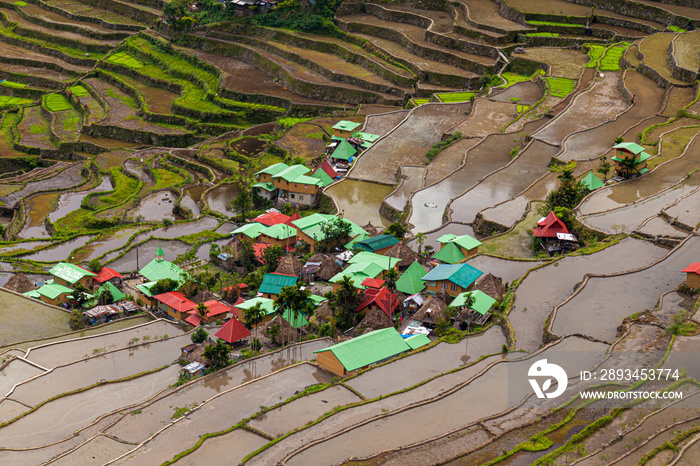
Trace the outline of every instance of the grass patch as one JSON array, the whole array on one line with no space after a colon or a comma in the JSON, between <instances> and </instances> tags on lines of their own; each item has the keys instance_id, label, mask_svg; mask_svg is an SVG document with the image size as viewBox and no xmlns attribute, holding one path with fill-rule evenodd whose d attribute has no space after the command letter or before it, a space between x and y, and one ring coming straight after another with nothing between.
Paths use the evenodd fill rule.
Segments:
<instances>
[{"instance_id":1,"label":"grass patch","mask_svg":"<svg viewBox=\"0 0 700 466\"><path fill-rule=\"evenodd\" d=\"M457 92L453 93L449 93L435 94L442 102L447 103L452 103L470 101L474 99L476 95L474 92Z\"/></svg>"},{"instance_id":2,"label":"grass patch","mask_svg":"<svg viewBox=\"0 0 700 466\"><path fill-rule=\"evenodd\" d=\"M68 90L73 94L78 97L82 97L90 95L89 94L89 92L84 87L80 85L76 85L76 86L69 87Z\"/></svg>"},{"instance_id":3,"label":"grass patch","mask_svg":"<svg viewBox=\"0 0 700 466\"><path fill-rule=\"evenodd\" d=\"M412 99L415 105L418 106L424 104L429 103L430 99L428 98L416 98Z\"/></svg>"},{"instance_id":4,"label":"grass patch","mask_svg":"<svg viewBox=\"0 0 700 466\"><path fill-rule=\"evenodd\" d=\"M107 57L106 61L113 63L122 65L126 66L130 68L138 69L144 67L143 63L125 52L118 52L114 54Z\"/></svg>"},{"instance_id":5,"label":"grass patch","mask_svg":"<svg viewBox=\"0 0 700 466\"><path fill-rule=\"evenodd\" d=\"M23 88L27 87L27 84L18 83L13 81L5 80L0 80L0 85L2 85L6 87L15 88Z\"/></svg>"},{"instance_id":6,"label":"grass patch","mask_svg":"<svg viewBox=\"0 0 700 466\"><path fill-rule=\"evenodd\" d=\"M57 112L72 109L72 106L64 96L60 94L50 94L44 97L44 105L49 111L53 112Z\"/></svg>"},{"instance_id":7,"label":"grass patch","mask_svg":"<svg viewBox=\"0 0 700 466\"><path fill-rule=\"evenodd\" d=\"M129 107L131 108L138 109L138 105L136 103L135 99L131 97L126 95L122 95L110 88L106 88L106 94L110 97L119 100Z\"/></svg>"},{"instance_id":8,"label":"grass patch","mask_svg":"<svg viewBox=\"0 0 700 466\"><path fill-rule=\"evenodd\" d=\"M277 124L278 124L284 128L290 128L295 125L299 123L303 123L304 122L309 121L313 118L300 118L286 117L278 120L277 119Z\"/></svg>"},{"instance_id":9,"label":"grass patch","mask_svg":"<svg viewBox=\"0 0 700 466\"><path fill-rule=\"evenodd\" d=\"M32 100L18 97L8 96L4 96L0 95L0 107L18 105L22 105L32 103Z\"/></svg>"},{"instance_id":10,"label":"grass patch","mask_svg":"<svg viewBox=\"0 0 700 466\"><path fill-rule=\"evenodd\" d=\"M25 2L20 0L13 2L13 4L18 6L23 7L29 5Z\"/></svg>"},{"instance_id":11,"label":"grass patch","mask_svg":"<svg viewBox=\"0 0 700 466\"><path fill-rule=\"evenodd\" d=\"M586 65L587 68L595 68L597 65L599 60L603 55L605 51L606 47L601 45L591 44L584 44L588 49L588 53L587 53L590 58L589 62Z\"/></svg>"},{"instance_id":12,"label":"grass patch","mask_svg":"<svg viewBox=\"0 0 700 466\"><path fill-rule=\"evenodd\" d=\"M40 134L44 134L48 133L48 127L41 124L35 124L30 126L30 133L33 134L39 135Z\"/></svg>"},{"instance_id":13,"label":"grass patch","mask_svg":"<svg viewBox=\"0 0 700 466\"><path fill-rule=\"evenodd\" d=\"M117 205L123 203L128 198L134 195L139 189L139 181L125 175L122 171L120 167L114 167L110 169L115 186L114 190L111 193L98 197L98 208L103 208Z\"/></svg>"},{"instance_id":14,"label":"grass patch","mask_svg":"<svg viewBox=\"0 0 700 466\"><path fill-rule=\"evenodd\" d=\"M520 113L524 112L530 109L532 107L528 105L517 105L517 112Z\"/></svg>"},{"instance_id":15,"label":"grass patch","mask_svg":"<svg viewBox=\"0 0 700 466\"><path fill-rule=\"evenodd\" d=\"M443 140L437 143L427 152L426 157L429 161L432 161L434 157L438 155L440 152L450 145L455 141L461 138L462 134L460 132L456 132Z\"/></svg>"},{"instance_id":16,"label":"grass patch","mask_svg":"<svg viewBox=\"0 0 700 466\"><path fill-rule=\"evenodd\" d=\"M155 184L154 190L156 190L178 185L184 182L185 178L179 174L173 172L162 168L152 169L156 182L156 186Z\"/></svg>"},{"instance_id":17,"label":"grass patch","mask_svg":"<svg viewBox=\"0 0 700 466\"><path fill-rule=\"evenodd\" d=\"M683 28L676 26L671 25L667 28L674 32L680 33L684 33L688 30Z\"/></svg>"},{"instance_id":18,"label":"grass patch","mask_svg":"<svg viewBox=\"0 0 700 466\"><path fill-rule=\"evenodd\" d=\"M600 61L600 71L620 71L620 61L623 55L627 49L631 44L626 42L612 47L608 49L603 57Z\"/></svg>"},{"instance_id":19,"label":"grass patch","mask_svg":"<svg viewBox=\"0 0 700 466\"><path fill-rule=\"evenodd\" d=\"M534 33L529 33L525 35L528 37L559 37L560 35L559 33L543 32L538 32Z\"/></svg>"},{"instance_id":20,"label":"grass patch","mask_svg":"<svg viewBox=\"0 0 700 466\"><path fill-rule=\"evenodd\" d=\"M566 23L562 23L542 21L527 20L527 23L537 26L541 25L546 26L572 27L582 28L585 26L581 24Z\"/></svg>"},{"instance_id":21,"label":"grass patch","mask_svg":"<svg viewBox=\"0 0 700 466\"><path fill-rule=\"evenodd\" d=\"M548 77L544 79L546 79L549 84L550 88L550 94L553 96L563 98L575 90L576 82L575 80L566 78Z\"/></svg>"}]
</instances>

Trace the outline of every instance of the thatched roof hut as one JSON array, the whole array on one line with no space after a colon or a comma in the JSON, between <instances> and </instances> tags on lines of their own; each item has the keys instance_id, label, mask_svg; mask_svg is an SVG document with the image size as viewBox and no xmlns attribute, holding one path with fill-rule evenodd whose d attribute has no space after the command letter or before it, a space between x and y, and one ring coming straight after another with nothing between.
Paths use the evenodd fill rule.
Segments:
<instances>
[{"instance_id":1,"label":"thatched roof hut","mask_svg":"<svg viewBox=\"0 0 700 466\"><path fill-rule=\"evenodd\" d=\"M425 324L433 326L439 321L445 317L444 311L448 307L447 304L436 296L431 296L412 317L413 320L419 321Z\"/></svg>"},{"instance_id":2,"label":"thatched roof hut","mask_svg":"<svg viewBox=\"0 0 700 466\"><path fill-rule=\"evenodd\" d=\"M479 290L491 297L497 300L502 300L504 297L507 291L505 286L502 282L502 278L497 277L490 273L488 273L479 280L475 286L474 290Z\"/></svg>"},{"instance_id":3,"label":"thatched roof hut","mask_svg":"<svg viewBox=\"0 0 700 466\"><path fill-rule=\"evenodd\" d=\"M275 316L271 321L267 323L258 330L258 332L267 335L272 341L278 345L281 345L283 340L285 344L297 341L299 338L299 334L297 330L293 328L289 322L280 316ZM269 329L275 326L279 326L279 333L273 338L269 333Z\"/></svg>"},{"instance_id":4,"label":"thatched roof hut","mask_svg":"<svg viewBox=\"0 0 700 466\"><path fill-rule=\"evenodd\" d=\"M212 340L208 340L201 344L188 355L186 359L191 362L197 362L207 366L209 365L209 360L204 357L204 353L205 349L208 344L213 344Z\"/></svg>"},{"instance_id":5,"label":"thatched roof hut","mask_svg":"<svg viewBox=\"0 0 700 466\"><path fill-rule=\"evenodd\" d=\"M315 309L314 314L319 325L323 323L327 323L332 315L332 311L329 304L328 300L323 302Z\"/></svg>"},{"instance_id":6,"label":"thatched roof hut","mask_svg":"<svg viewBox=\"0 0 700 466\"><path fill-rule=\"evenodd\" d=\"M369 223L367 224L362 227L370 236L371 237L378 236L379 232L378 228L372 225L371 222L367 222Z\"/></svg>"},{"instance_id":7,"label":"thatched roof hut","mask_svg":"<svg viewBox=\"0 0 700 466\"><path fill-rule=\"evenodd\" d=\"M205 289L196 294L191 300L197 304L201 304L200 303L216 299L215 295L210 291Z\"/></svg>"},{"instance_id":8,"label":"thatched roof hut","mask_svg":"<svg viewBox=\"0 0 700 466\"><path fill-rule=\"evenodd\" d=\"M418 255L407 245L401 241L391 247L385 255L401 259L398 265L400 269L404 269L410 266L414 261L418 259Z\"/></svg>"},{"instance_id":9,"label":"thatched roof hut","mask_svg":"<svg viewBox=\"0 0 700 466\"><path fill-rule=\"evenodd\" d=\"M326 259L327 255L317 252L307 259L307 263L310 262L314 263L317 262L321 262L321 263Z\"/></svg>"},{"instance_id":10,"label":"thatched roof hut","mask_svg":"<svg viewBox=\"0 0 700 466\"><path fill-rule=\"evenodd\" d=\"M342 271L342 269L335 261L331 256L327 256L323 261L315 276L317 280L328 281L334 276Z\"/></svg>"},{"instance_id":11,"label":"thatched roof hut","mask_svg":"<svg viewBox=\"0 0 700 466\"><path fill-rule=\"evenodd\" d=\"M378 308L377 308L372 311L368 313L365 317L357 326L358 329L364 333L363 329L368 330L377 330L394 326L392 322L385 312Z\"/></svg>"},{"instance_id":12,"label":"thatched roof hut","mask_svg":"<svg viewBox=\"0 0 700 466\"><path fill-rule=\"evenodd\" d=\"M24 293L35 289L33 282L22 272L15 272L4 286L5 289L19 293Z\"/></svg>"},{"instance_id":13,"label":"thatched roof hut","mask_svg":"<svg viewBox=\"0 0 700 466\"><path fill-rule=\"evenodd\" d=\"M302 268L302 264L296 257L291 254L287 254L279 263L275 273L295 276L299 276Z\"/></svg>"}]
</instances>

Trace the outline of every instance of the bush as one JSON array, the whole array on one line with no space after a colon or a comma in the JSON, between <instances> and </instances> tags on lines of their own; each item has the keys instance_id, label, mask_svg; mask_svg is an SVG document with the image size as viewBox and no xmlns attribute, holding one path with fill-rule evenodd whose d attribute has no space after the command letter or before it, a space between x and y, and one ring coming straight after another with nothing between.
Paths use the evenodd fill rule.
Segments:
<instances>
[{"instance_id":1,"label":"bush","mask_svg":"<svg viewBox=\"0 0 700 466\"><path fill-rule=\"evenodd\" d=\"M197 344L202 343L208 338L208 333L201 327L199 327L192 333L191 338L192 342Z\"/></svg>"},{"instance_id":2,"label":"bush","mask_svg":"<svg viewBox=\"0 0 700 466\"><path fill-rule=\"evenodd\" d=\"M69 321L69 325L73 330L77 330L82 329L86 326L82 313L78 309L71 312Z\"/></svg>"},{"instance_id":3,"label":"bush","mask_svg":"<svg viewBox=\"0 0 700 466\"><path fill-rule=\"evenodd\" d=\"M258 351L262 348L262 344L261 341L257 338L254 338L250 345L252 351Z\"/></svg>"},{"instance_id":4,"label":"bush","mask_svg":"<svg viewBox=\"0 0 700 466\"><path fill-rule=\"evenodd\" d=\"M336 330L334 326L329 323L325 323L320 326L318 334L319 337L335 337L336 333Z\"/></svg>"}]
</instances>

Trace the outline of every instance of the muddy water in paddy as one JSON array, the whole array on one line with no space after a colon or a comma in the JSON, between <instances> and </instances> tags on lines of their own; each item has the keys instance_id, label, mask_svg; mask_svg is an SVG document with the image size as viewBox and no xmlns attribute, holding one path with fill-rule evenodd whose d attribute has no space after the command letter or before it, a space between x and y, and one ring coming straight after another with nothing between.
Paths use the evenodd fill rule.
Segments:
<instances>
[{"instance_id":1,"label":"muddy water in paddy","mask_svg":"<svg viewBox=\"0 0 700 466\"><path fill-rule=\"evenodd\" d=\"M0 201L4 202L6 207L12 207L16 205L20 199L25 198L36 192L42 191L64 189L69 189L82 183L83 181L81 174L82 164L74 164L52 177L38 181L29 182L20 190L7 195L7 196L0 197Z\"/></svg>"},{"instance_id":2,"label":"muddy water in paddy","mask_svg":"<svg viewBox=\"0 0 700 466\"><path fill-rule=\"evenodd\" d=\"M356 394L342 386L334 386L322 392L322 396L312 397L303 397L251 420L249 425L270 435L276 437L303 426L321 416L334 408L362 401Z\"/></svg>"},{"instance_id":3,"label":"muddy water in paddy","mask_svg":"<svg viewBox=\"0 0 700 466\"><path fill-rule=\"evenodd\" d=\"M668 207L682 197L691 193L700 185L700 181L690 178L687 182L640 201L634 204L616 209L611 211L581 218L582 223L598 230L610 233L623 232L629 232L633 231L642 224L645 220Z\"/></svg>"},{"instance_id":4,"label":"muddy water in paddy","mask_svg":"<svg viewBox=\"0 0 700 466\"><path fill-rule=\"evenodd\" d=\"M165 421L169 421L173 413L173 406L186 406L194 401L201 402L220 393L287 367L298 361L304 361L315 359L313 351L330 346L332 342L324 339L310 342L286 348L273 354L269 354L254 360L245 361L220 372L195 381L191 384L181 388L175 392L143 409L144 416L139 419L124 418L109 431L113 434L122 439L139 441L163 426ZM257 411L260 404L271 406L281 401L278 399L274 402L256 404L253 412ZM310 384L319 382L315 379L298 389L302 389ZM229 427L238 421L232 418ZM284 378L290 371L279 374ZM315 374L305 369L301 372ZM261 385L267 385L266 381L261 381Z\"/></svg>"},{"instance_id":5,"label":"muddy water in paddy","mask_svg":"<svg viewBox=\"0 0 700 466\"><path fill-rule=\"evenodd\" d=\"M103 464L116 457L120 456L133 448L133 446L121 443L107 437L101 435L96 437L69 454L60 458L58 463L62 465L75 466L82 466L88 464Z\"/></svg>"},{"instance_id":6,"label":"muddy water in paddy","mask_svg":"<svg viewBox=\"0 0 700 466\"><path fill-rule=\"evenodd\" d=\"M71 258L70 253L74 250L83 246L92 240L96 236L92 235L85 235L65 242L54 247L45 249L24 257L26 259L47 262L52 262L63 261Z\"/></svg>"},{"instance_id":7,"label":"muddy water in paddy","mask_svg":"<svg viewBox=\"0 0 700 466\"><path fill-rule=\"evenodd\" d=\"M692 237L682 245L670 253L664 260L653 266L634 273L613 277L592 277L587 283L584 289L557 311L552 331L560 336L575 333L587 335L606 341L614 341L616 333L616 328L627 315L653 308L661 294L674 288L684 281L684 275L680 271L687 266L690 257L696 253L700 247L700 237ZM634 294L628 291L635 290Z\"/></svg>"},{"instance_id":8,"label":"muddy water in paddy","mask_svg":"<svg viewBox=\"0 0 700 466\"><path fill-rule=\"evenodd\" d=\"M679 238L683 238L689 235L689 232L679 228L677 226L671 225L663 218L659 216L650 219L641 227L636 230L639 232L656 236L666 236Z\"/></svg>"},{"instance_id":9,"label":"muddy water in paddy","mask_svg":"<svg viewBox=\"0 0 700 466\"><path fill-rule=\"evenodd\" d=\"M516 405L526 397L531 396L532 391L528 384L507 383L511 380L525 380L533 360L524 360L498 364L489 369L485 374L449 395L434 401L355 428L338 436L304 450L290 459L287 464L296 465L315 463L320 464L334 464L348 457L364 457L375 452L395 448L430 438L445 432L468 425L484 417L496 414ZM589 342L581 339L568 339L539 355L551 359L573 373L579 371L581 367L591 367L603 359L607 345ZM552 402L539 400L538 405L545 405ZM558 357L559 352L566 353L566 357ZM420 425L422 429L416 429L415 425ZM437 418L441 422L433 422Z\"/></svg>"},{"instance_id":10,"label":"muddy water in paddy","mask_svg":"<svg viewBox=\"0 0 700 466\"><path fill-rule=\"evenodd\" d=\"M80 134L79 141L89 142L94 144L98 146L110 149L115 148L125 148L123 149L136 148L144 145L140 143L129 142L111 138L95 137L82 133Z\"/></svg>"},{"instance_id":11,"label":"muddy water in paddy","mask_svg":"<svg viewBox=\"0 0 700 466\"><path fill-rule=\"evenodd\" d=\"M23 413L29 410L29 408L19 403L9 400L4 400L0 405L0 422L6 422L11 420ZM3 460L3 455L0 451L0 460ZM15 463L21 465L25 463ZM8 463L3 463L4 464L10 464Z\"/></svg>"},{"instance_id":12,"label":"muddy water in paddy","mask_svg":"<svg viewBox=\"0 0 700 466\"><path fill-rule=\"evenodd\" d=\"M202 194L209 186L201 184L202 185L197 185L186 188L183 190L183 194L180 202L182 206L192 211L194 218L199 217L201 211L199 207L199 203Z\"/></svg>"},{"instance_id":13,"label":"muddy water in paddy","mask_svg":"<svg viewBox=\"0 0 700 466\"><path fill-rule=\"evenodd\" d=\"M449 175L456 170L461 167L465 160L466 153L483 140L480 138L466 138L458 141L448 147L439 153L430 163L428 167L424 182L424 186L429 186L438 182Z\"/></svg>"},{"instance_id":14,"label":"muddy water in paddy","mask_svg":"<svg viewBox=\"0 0 700 466\"><path fill-rule=\"evenodd\" d=\"M484 272L484 274L490 273L497 277L502 278L503 284L510 283L519 278L528 270L542 264L542 261L509 260L485 255L478 255L469 259L465 262Z\"/></svg>"},{"instance_id":15,"label":"muddy water in paddy","mask_svg":"<svg viewBox=\"0 0 700 466\"><path fill-rule=\"evenodd\" d=\"M167 219L174 221L182 220L183 218L173 212L174 205L177 195L167 190L150 194L142 199L139 203L138 207L131 212L131 217L135 218L143 217L144 221L161 221Z\"/></svg>"},{"instance_id":16,"label":"muddy water in paddy","mask_svg":"<svg viewBox=\"0 0 700 466\"><path fill-rule=\"evenodd\" d=\"M502 170L491 175L451 203L449 207L453 212L451 216L452 220L469 223L473 221L477 213L481 210L507 200L521 192L547 171L547 165L551 159L558 151L558 147L549 145L536 139L512 164Z\"/></svg>"},{"instance_id":17,"label":"muddy water in paddy","mask_svg":"<svg viewBox=\"0 0 700 466\"><path fill-rule=\"evenodd\" d=\"M408 201L415 191L423 187L423 179L425 172L425 167L402 167L402 174L399 188L389 197L386 199L386 203L390 206L399 211L403 211L405 208Z\"/></svg>"},{"instance_id":18,"label":"muddy water in paddy","mask_svg":"<svg viewBox=\"0 0 700 466\"><path fill-rule=\"evenodd\" d=\"M54 222L74 211L79 209L84 198L89 194L96 192L102 192L111 190L113 187L111 182L108 176L102 176L101 183L96 187L86 191L65 193L60 195L56 209L50 212L48 215L50 221Z\"/></svg>"},{"instance_id":19,"label":"muddy water in paddy","mask_svg":"<svg viewBox=\"0 0 700 466\"><path fill-rule=\"evenodd\" d=\"M131 249L126 254L111 262L107 262L108 256L104 259L109 267L122 272L132 271L143 267L153 259L159 246L162 247L165 253L165 259L171 261L175 259L177 255L183 254L190 250L192 246L180 241L165 241L154 239ZM137 266L137 247L138 249L138 267Z\"/></svg>"},{"instance_id":20,"label":"muddy water in paddy","mask_svg":"<svg viewBox=\"0 0 700 466\"><path fill-rule=\"evenodd\" d=\"M27 359L35 363L48 368L69 363L83 359L86 352L92 356L92 350L97 348L108 351L126 347L135 338L144 341L155 341L161 336L167 334L174 336L184 333L179 327L168 322L157 321L119 332L114 332L67 341L58 342L28 350ZM143 339L147 336L148 340Z\"/></svg>"},{"instance_id":21,"label":"muddy water in paddy","mask_svg":"<svg viewBox=\"0 0 700 466\"><path fill-rule=\"evenodd\" d=\"M233 216L236 212L231 209L229 205L237 196L240 191L240 187L236 184L223 184L212 189L212 190L205 194L205 198L211 209L227 216Z\"/></svg>"},{"instance_id":22,"label":"muddy water in paddy","mask_svg":"<svg viewBox=\"0 0 700 466\"><path fill-rule=\"evenodd\" d=\"M249 156L257 154L263 150L267 143L261 140L253 138L246 138L231 143L231 148L237 152L241 154Z\"/></svg>"},{"instance_id":23,"label":"muddy water in paddy","mask_svg":"<svg viewBox=\"0 0 700 466\"><path fill-rule=\"evenodd\" d=\"M166 369L128 381L99 386L77 394L60 398L44 405L34 412L11 424L0 429L0 443L3 447L18 448L36 447L65 439L71 436L79 429L89 424L103 414L146 400L176 381L180 366L174 365Z\"/></svg>"},{"instance_id":24,"label":"muddy water in paddy","mask_svg":"<svg viewBox=\"0 0 700 466\"><path fill-rule=\"evenodd\" d=\"M17 384L44 372L44 371L20 359L14 359L0 371L0 397L5 395Z\"/></svg>"},{"instance_id":25,"label":"muddy water in paddy","mask_svg":"<svg viewBox=\"0 0 700 466\"><path fill-rule=\"evenodd\" d=\"M696 191L696 192L684 198L677 204L665 210L665 213L669 215L672 218L692 228L696 228L700 222L700 191Z\"/></svg>"},{"instance_id":26,"label":"muddy water in paddy","mask_svg":"<svg viewBox=\"0 0 700 466\"><path fill-rule=\"evenodd\" d=\"M640 96L630 110L621 115L617 119L585 132L573 135L564 141L563 152L557 156L562 160L590 160L598 158L609 150L614 139L644 119L657 113L663 104L665 93L664 89L658 87L654 81L634 71L628 71L626 76L625 83L631 93Z\"/></svg>"},{"instance_id":27,"label":"muddy water in paddy","mask_svg":"<svg viewBox=\"0 0 700 466\"><path fill-rule=\"evenodd\" d=\"M502 102L508 102L512 103L513 98L517 99L517 104L523 104L530 105L539 101L543 96L543 92L535 82L531 81L527 81L514 84L503 91L490 97L491 100Z\"/></svg>"},{"instance_id":28,"label":"muddy water in paddy","mask_svg":"<svg viewBox=\"0 0 700 466\"><path fill-rule=\"evenodd\" d=\"M206 439L202 445L197 450L178 461L178 465L187 466L198 466L204 464L211 466L229 466L232 464L236 464L243 459L246 455L268 443L267 439L242 429L237 429L224 435Z\"/></svg>"},{"instance_id":29,"label":"muddy water in paddy","mask_svg":"<svg viewBox=\"0 0 700 466\"><path fill-rule=\"evenodd\" d=\"M464 4L468 10L469 16L474 22L495 27L500 29L511 30L519 30L524 29L524 26L518 23L509 20L500 15L498 4L494 4L490 2L482 2L478 0L461 0L460 3Z\"/></svg>"},{"instance_id":30,"label":"muddy water in paddy","mask_svg":"<svg viewBox=\"0 0 700 466\"><path fill-rule=\"evenodd\" d=\"M138 226L134 227L129 227L104 235L99 238L97 237L87 245L75 253L74 258L77 262L86 261L97 258L110 251L113 251L124 246L132 235L143 229L148 228L143 226Z\"/></svg>"},{"instance_id":31,"label":"muddy water in paddy","mask_svg":"<svg viewBox=\"0 0 700 466\"><path fill-rule=\"evenodd\" d=\"M482 355L501 353L502 345L506 342L502 331L499 326L494 326L482 334L467 338L455 344L441 343L434 347L386 365L374 369L351 380L347 384L369 399L401 390L437 375L474 362ZM519 357L516 352L514 358Z\"/></svg>"},{"instance_id":32,"label":"muddy water in paddy","mask_svg":"<svg viewBox=\"0 0 700 466\"><path fill-rule=\"evenodd\" d=\"M197 259L204 260L209 260L209 256L212 244L218 245L220 249L229 242L230 242L230 238L226 238L221 240L208 243L201 245L198 249L196 255Z\"/></svg>"},{"instance_id":33,"label":"muddy water in paddy","mask_svg":"<svg viewBox=\"0 0 700 466\"><path fill-rule=\"evenodd\" d=\"M490 134L500 132L517 114L517 108L513 102L501 102L484 99L478 99L474 101L472 113L465 119L457 124L448 131L451 133L460 132L466 137L484 137Z\"/></svg>"},{"instance_id":34,"label":"muddy water in paddy","mask_svg":"<svg viewBox=\"0 0 700 466\"><path fill-rule=\"evenodd\" d=\"M629 181L623 182L607 187L599 189L579 206L579 212L584 215L611 209L635 202L646 197L651 196L665 189L681 180L691 171L689 167L700 165L700 137L695 137L687 146L683 156L661 165L642 177Z\"/></svg>"},{"instance_id":35,"label":"muddy water in paddy","mask_svg":"<svg viewBox=\"0 0 700 466\"><path fill-rule=\"evenodd\" d=\"M21 250L30 251L52 244L50 241L26 241L7 246L0 246L0 256L12 252L20 251Z\"/></svg>"},{"instance_id":36,"label":"muddy water in paddy","mask_svg":"<svg viewBox=\"0 0 700 466\"><path fill-rule=\"evenodd\" d=\"M574 292L574 286L583 279L586 273L613 273L626 270L631 270L649 264L665 255L668 251L644 241L632 238L628 238L599 252L585 256L569 256L554 263L530 272L517 289L514 303L509 319L515 331L516 348L534 352L542 343L542 325L555 307ZM579 309L580 315L588 319L587 313Z\"/></svg>"},{"instance_id":37,"label":"muddy water in paddy","mask_svg":"<svg viewBox=\"0 0 700 466\"><path fill-rule=\"evenodd\" d=\"M26 223L18 235L18 237L27 239L34 238L48 237L50 236L45 226L44 222L49 210L52 208L52 201L57 197L57 193L46 193L33 196L26 201L28 210Z\"/></svg>"},{"instance_id":38,"label":"muddy water in paddy","mask_svg":"<svg viewBox=\"0 0 700 466\"><path fill-rule=\"evenodd\" d=\"M303 388L313 384L330 382L331 374L307 363L270 376L264 380L232 390L208 402L199 409L187 415L185 419L167 428L145 446L140 448L123 459L119 460L116 464L130 463L135 460L141 464L159 464L171 458L177 453L194 445L202 434L210 432L217 432L231 427L241 420L250 416L260 410L260 406L271 406L292 396ZM109 432L122 439L122 433L133 439L136 433L133 429L128 432L118 429L125 427L118 424ZM172 406L165 418L169 422L173 412ZM148 407L144 409L143 418L148 414ZM203 400L191 399L190 402Z\"/></svg>"},{"instance_id":39,"label":"muddy water in paddy","mask_svg":"<svg viewBox=\"0 0 700 466\"><path fill-rule=\"evenodd\" d=\"M91 341L83 341L85 355L89 358L59 367L39 378L18 387L13 393L12 398L23 403L33 406L56 395L88 386L103 380L114 380L154 369L171 363L180 357L180 347L191 343L189 335L182 335L165 340L157 340L94 357L94 351L99 350Z\"/></svg>"},{"instance_id":40,"label":"muddy water in paddy","mask_svg":"<svg viewBox=\"0 0 700 466\"><path fill-rule=\"evenodd\" d=\"M392 111L391 113L387 113L376 115L369 115L366 119L363 127L363 131L368 133L375 134L382 136L386 134L392 130L406 118L410 111L408 110L400 110L398 111Z\"/></svg>"},{"instance_id":41,"label":"muddy water in paddy","mask_svg":"<svg viewBox=\"0 0 700 466\"><path fill-rule=\"evenodd\" d=\"M344 212L344 216L353 222L364 225L369 221L378 226L382 225L388 226L391 222L383 217L379 212L383 199L390 194L393 190L392 186L355 180L346 179L324 191L335 200L338 206L339 212Z\"/></svg>"},{"instance_id":42,"label":"muddy water in paddy","mask_svg":"<svg viewBox=\"0 0 700 466\"><path fill-rule=\"evenodd\" d=\"M520 195L512 199L492 207L490 207L481 212L485 220L491 221L509 228L525 218L529 209L529 204L533 201L546 199L547 195L556 188L559 184L556 173L547 173Z\"/></svg>"}]
</instances>

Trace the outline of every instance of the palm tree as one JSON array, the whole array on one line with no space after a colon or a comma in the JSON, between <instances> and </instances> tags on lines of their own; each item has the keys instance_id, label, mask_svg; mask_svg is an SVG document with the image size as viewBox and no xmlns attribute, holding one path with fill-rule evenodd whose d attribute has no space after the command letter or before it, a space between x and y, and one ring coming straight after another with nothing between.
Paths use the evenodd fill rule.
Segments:
<instances>
[{"instance_id":1,"label":"palm tree","mask_svg":"<svg viewBox=\"0 0 700 466\"><path fill-rule=\"evenodd\" d=\"M475 299L473 296L473 292L469 292L466 294L465 301L463 307L469 311L475 303ZM471 319L469 313L467 317L468 333L470 332L470 327Z\"/></svg>"},{"instance_id":2,"label":"palm tree","mask_svg":"<svg viewBox=\"0 0 700 466\"><path fill-rule=\"evenodd\" d=\"M424 233L420 232L415 235L415 238L418 244L418 254L419 258L422 258L422 255L424 243L427 237L428 236Z\"/></svg>"},{"instance_id":3,"label":"palm tree","mask_svg":"<svg viewBox=\"0 0 700 466\"><path fill-rule=\"evenodd\" d=\"M275 303L275 313L283 320L285 312L290 311L293 315L295 325L300 314L307 314L311 312L312 306L310 299L311 293L309 290L302 290L300 282L282 289ZM284 333L282 333L282 343L284 346Z\"/></svg>"},{"instance_id":4,"label":"palm tree","mask_svg":"<svg viewBox=\"0 0 700 466\"><path fill-rule=\"evenodd\" d=\"M243 315L246 323L254 329L254 336L253 343L257 338L257 327L264 319L265 313L260 302L258 302L252 307L248 309L243 310Z\"/></svg>"},{"instance_id":5,"label":"palm tree","mask_svg":"<svg viewBox=\"0 0 700 466\"><path fill-rule=\"evenodd\" d=\"M391 292L394 292L396 289L396 282L399 277L399 273L393 268L392 268L387 271L386 276L386 285L387 289Z\"/></svg>"},{"instance_id":6,"label":"palm tree","mask_svg":"<svg viewBox=\"0 0 700 466\"><path fill-rule=\"evenodd\" d=\"M207 316L208 310L208 308L204 302L202 302L197 305L196 310L201 319L200 326L204 323Z\"/></svg>"},{"instance_id":7,"label":"palm tree","mask_svg":"<svg viewBox=\"0 0 700 466\"><path fill-rule=\"evenodd\" d=\"M635 156L628 156L620 161L620 166L623 170L626 178L630 177L633 174L637 172L637 161Z\"/></svg>"}]
</instances>

